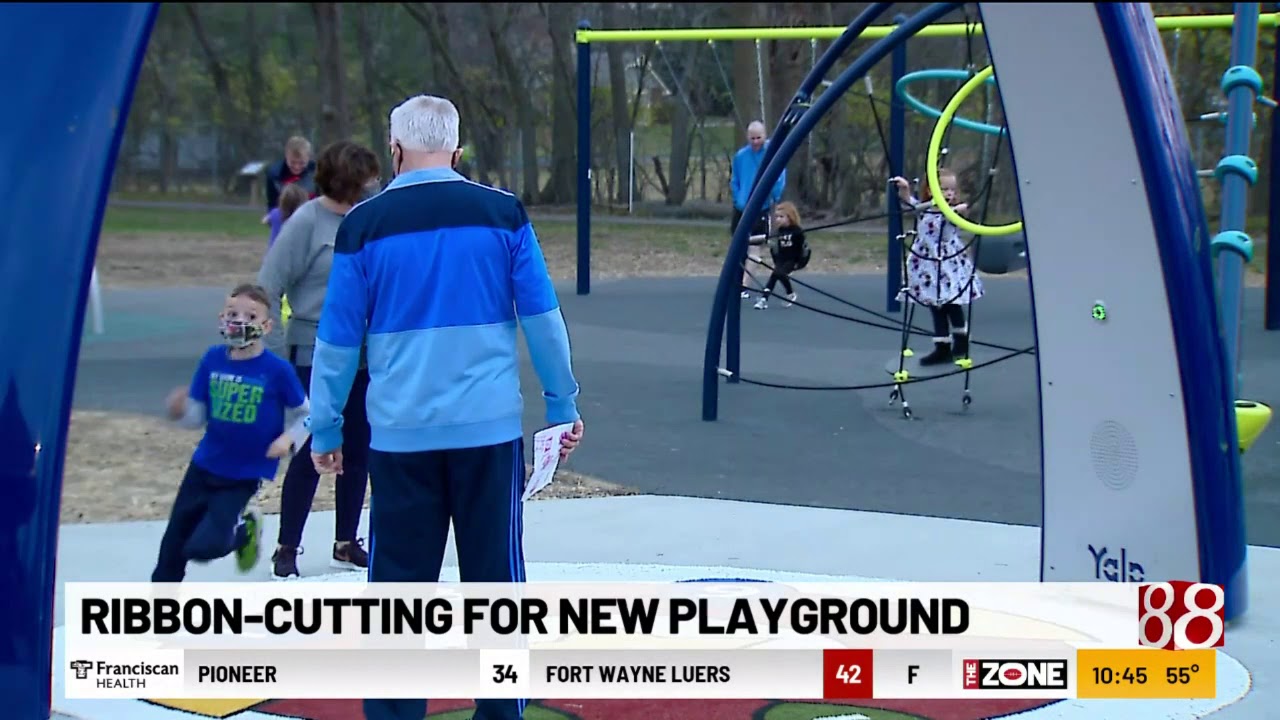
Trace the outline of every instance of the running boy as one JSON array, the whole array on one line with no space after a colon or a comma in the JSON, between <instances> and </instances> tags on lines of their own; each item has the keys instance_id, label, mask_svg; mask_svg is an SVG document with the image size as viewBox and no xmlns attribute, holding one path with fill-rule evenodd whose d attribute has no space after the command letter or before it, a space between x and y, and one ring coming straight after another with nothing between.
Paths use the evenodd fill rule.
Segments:
<instances>
[{"instance_id":1,"label":"running boy","mask_svg":"<svg viewBox=\"0 0 1280 720\"><path fill-rule=\"evenodd\" d=\"M258 562L262 529L261 512L249 505L263 481L275 478L279 459L297 450L307 439L308 399L290 363L267 350L261 339L272 330L267 293L258 286L245 284L232 289L219 316L221 334L226 342L207 349L188 387L177 387L168 398L169 417L185 427L205 429L179 488L161 544L151 582L182 582L189 561L206 562L235 553L240 572L251 570Z\"/></svg>"}]
</instances>

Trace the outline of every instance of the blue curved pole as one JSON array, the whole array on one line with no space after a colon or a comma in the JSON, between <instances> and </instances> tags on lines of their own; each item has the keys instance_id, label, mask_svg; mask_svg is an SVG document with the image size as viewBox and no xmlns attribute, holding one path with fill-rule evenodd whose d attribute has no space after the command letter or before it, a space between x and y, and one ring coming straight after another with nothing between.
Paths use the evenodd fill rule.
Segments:
<instances>
[{"instance_id":1,"label":"blue curved pole","mask_svg":"<svg viewBox=\"0 0 1280 720\"><path fill-rule=\"evenodd\" d=\"M0 5L0 62L9 67L32 67L36 71L14 73L6 88L6 112L0 114L0 153L6 171L0 174L0 196L9 199L0 249L0 306L12 311L0 314L0 338L26 338L0 359L0 553L5 559L0 577L0 696L4 696L4 717L14 720L46 720L50 717L56 556L65 449L88 292L107 195L136 80L156 13L156 3L85 3L76 6L16 3Z\"/></svg>"},{"instance_id":2,"label":"blue curved pole","mask_svg":"<svg viewBox=\"0 0 1280 720\"><path fill-rule=\"evenodd\" d=\"M766 148L764 157L758 166L752 187L757 187L763 170L777 153L777 149L789 134L791 129L805 111L815 90L831 69L857 38L862 31L891 7L893 3L877 3L869 6L855 18L825 52L806 76L780 120ZM725 347L725 366L731 373L729 382L736 383L740 365L740 342L741 302L727 305L728 315L721 321L726 324ZM745 261L745 256L738 261L739 268Z\"/></svg>"},{"instance_id":3,"label":"blue curved pole","mask_svg":"<svg viewBox=\"0 0 1280 720\"><path fill-rule=\"evenodd\" d=\"M917 33L923 28L957 8L962 3L936 3L922 10L872 46L854 61L810 107L800 109L793 127L789 126L785 138L776 148L770 147L765 168L759 175L742 215L747 218L760 214L770 189L812 128L851 87L899 44ZM725 319L728 313L730 295L737 299L738 292L736 279L740 280L742 264L745 260L751 223L742 223L735 230L722 270L713 304L704 357L703 390L703 421L716 420L720 349L724 339Z\"/></svg>"}]
</instances>

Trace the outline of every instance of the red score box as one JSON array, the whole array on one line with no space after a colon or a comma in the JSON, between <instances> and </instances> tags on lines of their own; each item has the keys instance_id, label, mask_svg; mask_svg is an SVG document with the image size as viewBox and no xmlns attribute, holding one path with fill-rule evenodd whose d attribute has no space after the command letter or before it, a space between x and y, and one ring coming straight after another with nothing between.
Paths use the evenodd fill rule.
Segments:
<instances>
[{"instance_id":1,"label":"red score box","mask_svg":"<svg viewBox=\"0 0 1280 720\"><path fill-rule=\"evenodd\" d=\"M873 651L869 649L828 649L823 651L823 699L829 700L850 699L871 699L873 695Z\"/></svg>"}]
</instances>

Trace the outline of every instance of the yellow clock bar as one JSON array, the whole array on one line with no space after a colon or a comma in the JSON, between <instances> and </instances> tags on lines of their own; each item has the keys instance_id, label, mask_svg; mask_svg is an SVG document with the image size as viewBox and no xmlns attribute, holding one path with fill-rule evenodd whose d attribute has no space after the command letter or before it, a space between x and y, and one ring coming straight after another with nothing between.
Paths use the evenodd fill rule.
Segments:
<instances>
[{"instance_id":1,"label":"yellow clock bar","mask_svg":"<svg viewBox=\"0 0 1280 720\"><path fill-rule=\"evenodd\" d=\"M1216 694L1216 649L1171 651L1155 649L1078 649L1077 654L1077 697L1081 699L1193 699L1214 698Z\"/></svg>"}]
</instances>

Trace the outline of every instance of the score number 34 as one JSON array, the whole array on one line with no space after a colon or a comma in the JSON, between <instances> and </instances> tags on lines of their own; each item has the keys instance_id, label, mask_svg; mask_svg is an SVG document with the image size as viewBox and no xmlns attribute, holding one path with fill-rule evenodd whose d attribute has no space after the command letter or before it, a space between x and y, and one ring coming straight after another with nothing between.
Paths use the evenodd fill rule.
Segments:
<instances>
[{"instance_id":1,"label":"score number 34","mask_svg":"<svg viewBox=\"0 0 1280 720\"><path fill-rule=\"evenodd\" d=\"M494 672L492 681L496 684L502 684L507 682L514 683L518 682L518 675L512 665L508 664L496 664L492 666Z\"/></svg>"}]
</instances>

